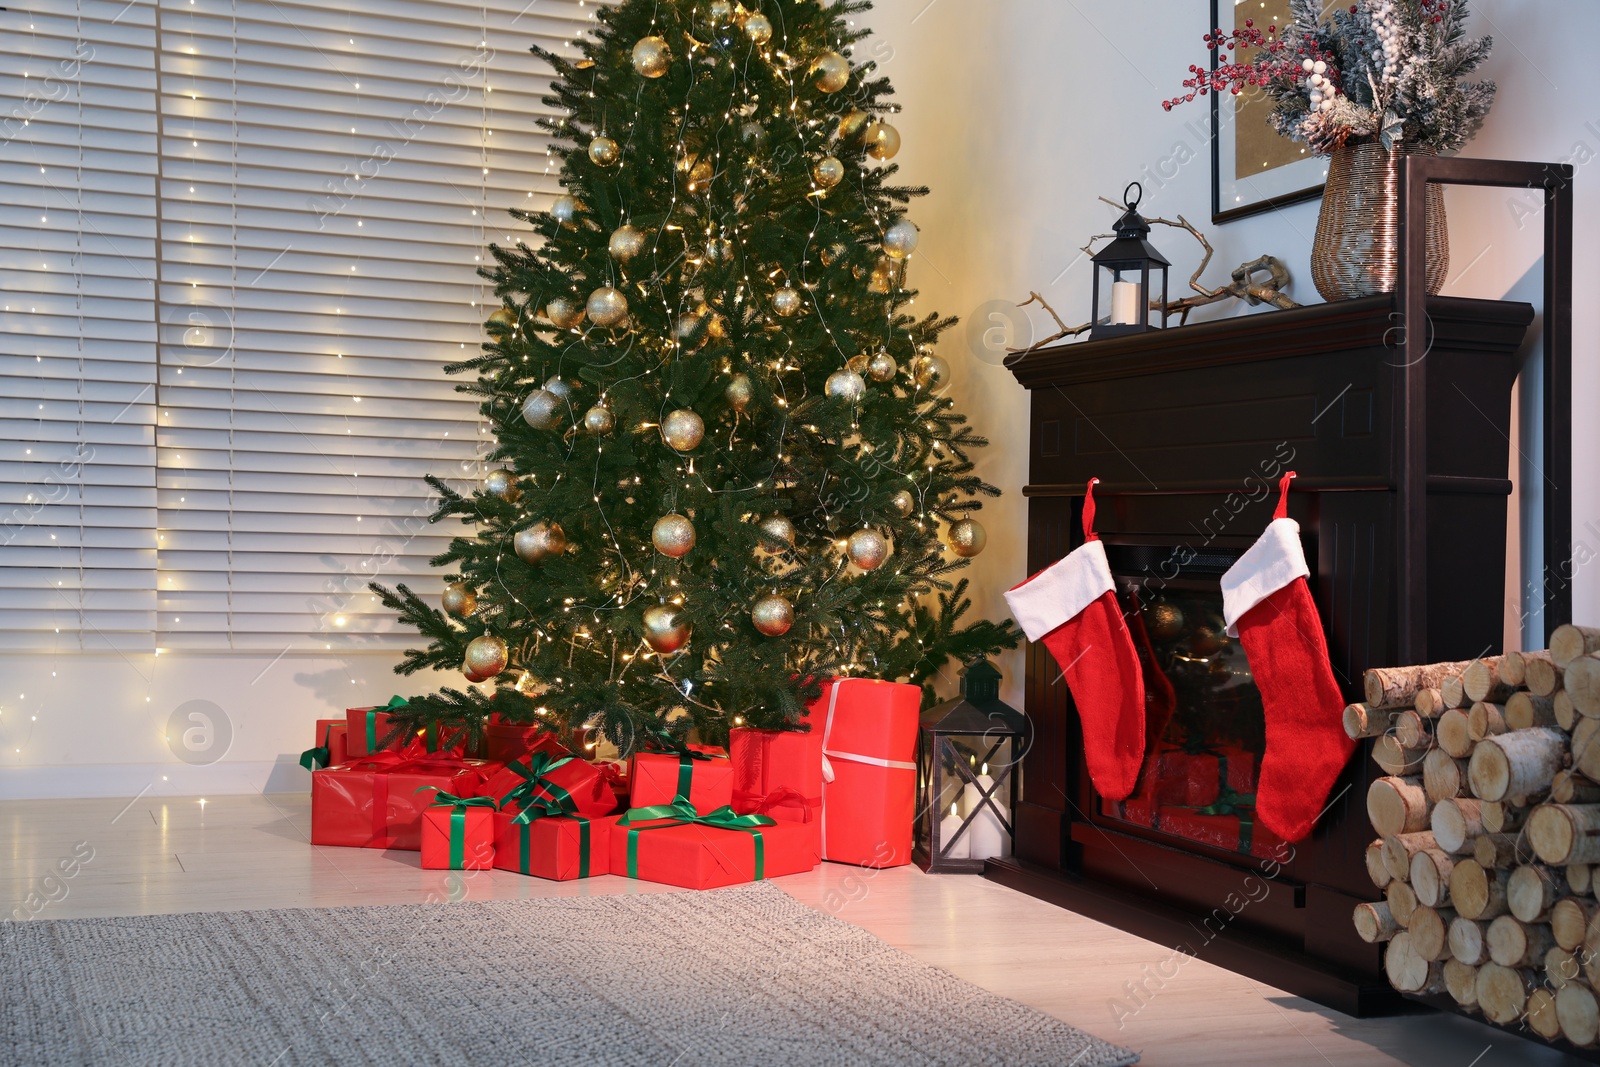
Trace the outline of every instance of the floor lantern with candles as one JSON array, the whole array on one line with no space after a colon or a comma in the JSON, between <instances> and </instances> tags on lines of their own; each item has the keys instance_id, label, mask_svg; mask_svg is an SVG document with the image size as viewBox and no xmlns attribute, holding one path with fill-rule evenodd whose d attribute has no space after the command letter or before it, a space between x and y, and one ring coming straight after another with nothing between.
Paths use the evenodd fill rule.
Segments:
<instances>
[{"instance_id":1,"label":"floor lantern with candles","mask_svg":"<svg viewBox=\"0 0 1600 1067\"><path fill-rule=\"evenodd\" d=\"M980 873L986 860L1011 854L1013 836L1012 814L1019 798L1020 764L1029 732L1027 717L999 699L1001 673L987 660L979 660L962 671L962 696L929 709L921 716L918 746L919 803L914 861L929 873Z\"/></svg>"}]
</instances>

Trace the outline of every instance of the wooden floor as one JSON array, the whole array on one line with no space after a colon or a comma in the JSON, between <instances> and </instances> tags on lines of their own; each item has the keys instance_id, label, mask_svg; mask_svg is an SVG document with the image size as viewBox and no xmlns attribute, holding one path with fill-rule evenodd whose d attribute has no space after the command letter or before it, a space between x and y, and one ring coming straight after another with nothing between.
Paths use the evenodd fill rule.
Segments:
<instances>
[{"instance_id":1,"label":"wooden floor","mask_svg":"<svg viewBox=\"0 0 1600 1067\"><path fill-rule=\"evenodd\" d=\"M913 866L878 872L826 863L813 873L776 879L775 884L806 903L863 927L890 943L991 990L1032 1005L1109 1040L1138 1049L1148 1065L1327 1065L1331 1067L1408 1064L1448 1067L1501 1067L1579 1063L1506 1033L1454 1017L1427 1014L1376 1020L1355 1020L1198 960L1175 961L1170 950L972 876L927 877ZM401 903L430 900L681 891L613 876L559 884L503 872L423 872L414 853L309 846L309 799L299 795L183 799L0 802L0 900L14 918L55 919L208 910ZM1131 982L1153 990L1140 1008L1124 988ZM63 880L57 865L64 859L75 874Z\"/></svg>"}]
</instances>

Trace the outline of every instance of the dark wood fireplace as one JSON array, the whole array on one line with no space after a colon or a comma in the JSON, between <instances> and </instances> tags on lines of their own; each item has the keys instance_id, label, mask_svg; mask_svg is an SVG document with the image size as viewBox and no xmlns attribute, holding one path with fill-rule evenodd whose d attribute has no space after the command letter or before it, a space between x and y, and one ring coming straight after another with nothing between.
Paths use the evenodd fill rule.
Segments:
<instances>
[{"instance_id":1,"label":"dark wood fireplace","mask_svg":"<svg viewBox=\"0 0 1600 1067\"><path fill-rule=\"evenodd\" d=\"M1141 652L1172 684L1151 699L1152 730L1161 731L1134 796L1113 805L1095 795L1081 761L1076 712L1059 669L1042 645L1029 648L1026 706L1034 734L1025 760L1015 860L990 863L989 877L1352 1014L1379 1012L1399 1003L1380 973L1380 950L1353 935L1351 909L1374 895L1362 858L1370 838L1363 800L1376 771L1364 744L1335 787L1333 803L1310 838L1286 847L1253 820L1253 782L1262 746L1260 702L1242 652L1221 633L1219 576L1270 521L1278 475L1297 470L1289 513L1300 525L1335 675L1350 700L1359 700L1364 669L1398 662L1400 606L1422 597L1428 655L1463 660L1501 647L1503 629L1511 390L1533 308L1523 303L1434 298L1428 302L1425 491L1414 495L1426 510L1426 574L1414 591L1397 583L1396 546L1409 521L1398 503L1402 354L1389 297L1277 312L1032 352L1011 367L1031 395L1028 571L1035 572L1077 547L1085 481L1097 476L1098 526Z\"/></svg>"}]
</instances>

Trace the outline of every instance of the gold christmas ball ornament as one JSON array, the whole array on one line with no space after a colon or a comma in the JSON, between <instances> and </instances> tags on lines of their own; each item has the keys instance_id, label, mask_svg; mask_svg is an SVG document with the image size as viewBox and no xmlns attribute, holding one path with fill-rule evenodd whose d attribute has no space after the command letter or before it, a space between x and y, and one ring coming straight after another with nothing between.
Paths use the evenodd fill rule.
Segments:
<instances>
[{"instance_id":1,"label":"gold christmas ball ornament","mask_svg":"<svg viewBox=\"0 0 1600 1067\"><path fill-rule=\"evenodd\" d=\"M914 369L914 380L920 388L932 390L940 388L949 382L951 370L948 363L941 357L934 355L924 355L916 361Z\"/></svg>"},{"instance_id":2,"label":"gold christmas ball ornament","mask_svg":"<svg viewBox=\"0 0 1600 1067\"><path fill-rule=\"evenodd\" d=\"M712 24L719 26L725 25L733 19L733 4L728 0L712 0L709 6L709 16Z\"/></svg>"},{"instance_id":3,"label":"gold christmas ball ornament","mask_svg":"<svg viewBox=\"0 0 1600 1067\"><path fill-rule=\"evenodd\" d=\"M901 517L909 517L915 509L916 503L915 497L909 490L899 490L891 498L891 504Z\"/></svg>"},{"instance_id":4,"label":"gold christmas ball ornament","mask_svg":"<svg viewBox=\"0 0 1600 1067\"><path fill-rule=\"evenodd\" d=\"M598 326L609 327L622 323L628 317L628 303L623 293L615 288L604 286L593 291L587 300L586 309L589 319Z\"/></svg>"},{"instance_id":5,"label":"gold christmas ball ornament","mask_svg":"<svg viewBox=\"0 0 1600 1067\"><path fill-rule=\"evenodd\" d=\"M885 351L881 350L872 355L867 362L866 369L868 376L878 383L890 382L898 372L897 362Z\"/></svg>"},{"instance_id":6,"label":"gold christmas ball ornament","mask_svg":"<svg viewBox=\"0 0 1600 1067\"><path fill-rule=\"evenodd\" d=\"M542 430L553 430L561 425L567 406L564 400L546 389L538 389L529 395L522 404L521 413L524 420L531 428Z\"/></svg>"},{"instance_id":7,"label":"gold christmas ball ornament","mask_svg":"<svg viewBox=\"0 0 1600 1067\"><path fill-rule=\"evenodd\" d=\"M616 141L604 135L599 135L592 140L588 150L588 155L592 162L599 166L607 167L616 164L620 158L620 147Z\"/></svg>"},{"instance_id":8,"label":"gold christmas ball ornament","mask_svg":"<svg viewBox=\"0 0 1600 1067\"><path fill-rule=\"evenodd\" d=\"M830 155L823 158L814 165L812 173L815 183L822 188L831 188L838 185L843 179L845 175L845 166L839 159Z\"/></svg>"},{"instance_id":9,"label":"gold christmas ball ornament","mask_svg":"<svg viewBox=\"0 0 1600 1067\"><path fill-rule=\"evenodd\" d=\"M760 14L752 14L745 20L743 28L746 35L755 45L763 45L770 41L773 31L772 24L768 18Z\"/></svg>"},{"instance_id":10,"label":"gold christmas ball ornament","mask_svg":"<svg viewBox=\"0 0 1600 1067\"><path fill-rule=\"evenodd\" d=\"M485 476L484 483L485 490L492 495L508 503L517 501L521 494L515 476L510 470L500 468L491 471Z\"/></svg>"},{"instance_id":11,"label":"gold christmas ball ornament","mask_svg":"<svg viewBox=\"0 0 1600 1067\"><path fill-rule=\"evenodd\" d=\"M585 316L584 307L575 300L567 297L557 297L548 302L545 309L546 315L553 324L562 329L574 328L581 323Z\"/></svg>"},{"instance_id":12,"label":"gold christmas ball ornament","mask_svg":"<svg viewBox=\"0 0 1600 1067\"><path fill-rule=\"evenodd\" d=\"M502 307L497 309L488 316L488 322L505 327L514 327L517 321L516 313L508 308Z\"/></svg>"},{"instance_id":13,"label":"gold christmas ball ornament","mask_svg":"<svg viewBox=\"0 0 1600 1067\"><path fill-rule=\"evenodd\" d=\"M671 58L667 42L659 36L650 36L641 39L634 45L632 53L632 62L635 69L640 75L650 79L660 78L670 69Z\"/></svg>"},{"instance_id":14,"label":"gold christmas ball ornament","mask_svg":"<svg viewBox=\"0 0 1600 1067\"><path fill-rule=\"evenodd\" d=\"M986 545L987 535L982 525L974 519L964 518L951 525L948 531L948 543L955 554L963 558L975 557L983 551Z\"/></svg>"},{"instance_id":15,"label":"gold christmas ball ornament","mask_svg":"<svg viewBox=\"0 0 1600 1067\"><path fill-rule=\"evenodd\" d=\"M906 259L912 255L919 243L920 233L916 226L907 219L900 219L894 223L885 231L882 244L884 252L893 259Z\"/></svg>"},{"instance_id":16,"label":"gold christmas ball ornament","mask_svg":"<svg viewBox=\"0 0 1600 1067\"><path fill-rule=\"evenodd\" d=\"M655 652L669 655L681 648L689 639L690 629L678 609L670 605L658 604L646 608L643 615L644 639Z\"/></svg>"},{"instance_id":17,"label":"gold christmas ball ornament","mask_svg":"<svg viewBox=\"0 0 1600 1067\"><path fill-rule=\"evenodd\" d=\"M848 83L851 72L849 60L839 53L830 51L819 56L814 62L811 69L816 81L817 88L824 93L832 93L843 89Z\"/></svg>"},{"instance_id":18,"label":"gold christmas ball ornament","mask_svg":"<svg viewBox=\"0 0 1600 1067\"><path fill-rule=\"evenodd\" d=\"M901 138L897 130L890 124L880 121L874 121L866 129L864 134L867 154L880 161L891 160L901 148Z\"/></svg>"},{"instance_id":19,"label":"gold christmas ball ornament","mask_svg":"<svg viewBox=\"0 0 1600 1067\"><path fill-rule=\"evenodd\" d=\"M465 651L463 669L470 677L476 675L475 681L483 681L498 675L506 668L508 661L508 649L505 641L496 636L486 634L471 640Z\"/></svg>"},{"instance_id":20,"label":"gold christmas ball ornament","mask_svg":"<svg viewBox=\"0 0 1600 1067\"><path fill-rule=\"evenodd\" d=\"M602 435L609 434L615 427L615 416L605 405L597 403L586 411L583 418L583 425L586 432L596 435Z\"/></svg>"},{"instance_id":21,"label":"gold christmas ball ornament","mask_svg":"<svg viewBox=\"0 0 1600 1067\"><path fill-rule=\"evenodd\" d=\"M566 535L558 522L540 522L516 533L513 542L514 551L525 563L538 564L548 557L562 554L567 546Z\"/></svg>"},{"instance_id":22,"label":"gold christmas ball ornament","mask_svg":"<svg viewBox=\"0 0 1600 1067\"><path fill-rule=\"evenodd\" d=\"M693 548L696 541L696 534L692 522L683 515L671 514L657 520L652 531L652 541L658 552L671 558L682 558Z\"/></svg>"},{"instance_id":23,"label":"gold christmas ball ornament","mask_svg":"<svg viewBox=\"0 0 1600 1067\"><path fill-rule=\"evenodd\" d=\"M686 409L679 409L666 414L661 426L661 436L668 446L679 452L691 451L699 445L703 439L705 428L703 419L694 411Z\"/></svg>"},{"instance_id":24,"label":"gold christmas ball ornament","mask_svg":"<svg viewBox=\"0 0 1600 1067\"><path fill-rule=\"evenodd\" d=\"M841 140L851 140L861 135L869 127L870 117L868 113L859 109L852 109L840 117L837 133Z\"/></svg>"},{"instance_id":25,"label":"gold christmas ball ornament","mask_svg":"<svg viewBox=\"0 0 1600 1067\"><path fill-rule=\"evenodd\" d=\"M732 376L725 390L725 397L732 408L736 411L741 413L745 411L753 396L751 380L746 374L740 373Z\"/></svg>"},{"instance_id":26,"label":"gold christmas ball ornament","mask_svg":"<svg viewBox=\"0 0 1600 1067\"><path fill-rule=\"evenodd\" d=\"M762 520L758 525L759 529L769 537L783 542L792 547L795 543L797 532L793 522L783 515L774 515ZM763 545L764 550L771 550L768 546Z\"/></svg>"},{"instance_id":27,"label":"gold christmas ball ornament","mask_svg":"<svg viewBox=\"0 0 1600 1067\"><path fill-rule=\"evenodd\" d=\"M787 285L774 293L772 300L774 312L783 317L791 317L801 310L803 303L803 298L800 292L791 286Z\"/></svg>"},{"instance_id":28,"label":"gold christmas ball ornament","mask_svg":"<svg viewBox=\"0 0 1600 1067\"><path fill-rule=\"evenodd\" d=\"M476 594L465 584L459 582L446 585L441 598L441 605L448 614L460 618L466 618L475 611L477 604Z\"/></svg>"},{"instance_id":29,"label":"gold christmas ball ornament","mask_svg":"<svg viewBox=\"0 0 1600 1067\"><path fill-rule=\"evenodd\" d=\"M848 369L842 369L831 374L826 381L825 390L828 396L853 402L860 400L866 390L866 384L861 376Z\"/></svg>"},{"instance_id":30,"label":"gold christmas ball ornament","mask_svg":"<svg viewBox=\"0 0 1600 1067\"><path fill-rule=\"evenodd\" d=\"M582 205L576 198L570 195L562 195L555 200L551 209L552 216L559 222L563 224L573 224Z\"/></svg>"},{"instance_id":31,"label":"gold christmas ball ornament","mask_svg":"<svg viewBox=\"0 0 1600 1067\"><path fill-rule=\"evenodd\" d=\"M1147 631L1152 640L1165 642L1175 639L1183 632L1185 621L1182 610L1172 603L1165 601L1158 601L1151 605L1145 616Z\"/></svg>"},{"instance_id":32,"label":"gold christmas ball ornament","mask_svg":"<svg viewBox=\"0 0 1600 1067\"><path fill-rule=\"evenodd\" d=\"M641 253L645 248L646 236L643 231L630 225L625 225L615 230L609 238L608 247L611 256L620 261L626 262Z\"/></svg>"},{"instance_id":33,"label":"gold christmas ball ornament","mask_svg":"<svg viewBox=\"0 0 1600 1067\"><path fill-rule=\"evenodd\" d=\"M752 607L751 618L757 630L765 636L774 637L782 636L790 630L794 621L794 608L789 600L777 594L768 594L759 598Z\"/></svg>"},{"instance_id":34,"label":"gold christmas ball ornament","mask_svg":"<svg viewBox=\"0 0 1600 1067\"><path fill-rule=\"evenodd\" d=\"M848 558L853 565L865 571L875 570L885 562L890 554L890 546L888 541L878 530L868 528L854 531L848 539L846 550Z\"/></svg>"}]
</instances>

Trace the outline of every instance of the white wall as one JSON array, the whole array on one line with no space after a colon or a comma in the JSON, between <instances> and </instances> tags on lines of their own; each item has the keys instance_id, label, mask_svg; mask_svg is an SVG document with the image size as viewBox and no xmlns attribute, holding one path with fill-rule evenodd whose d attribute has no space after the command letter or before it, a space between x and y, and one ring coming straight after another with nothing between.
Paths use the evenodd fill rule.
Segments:
<instances>
[{"instance_id":1,"label":"white wall","mask_svg":"<svg viewBox=\"0 0 1600 1067\"><path fill-rule=\"evenodd\" d=\"M911 269L929 307L970 319L1039 290L1071 326L1088 318L1090 271L1078 250L1089 235L1106 232L1116 213L1096 197L1118 197L1129 180L1143 180L1145 214L1188 218L1207 233L1216 250L1205 283L1221 285L1235 266L1266 252L1286 262L1295 278L1289 294L1304 304L1321 300L1310 281L1308 257L1318 206L1311 202L1217 227L1210 224L1208 113L1199 101L1164 113L1158 103L1176 93L1189 64L1208 62L1202 38L1210 23L1207 0L880 0L864 50L879 60L907 110L896 121L905 143L897 160L908 183L929 185L933 193L912 208L924 237ZM1497 39L1485 73L1501 86L1496 107L1466 155L1580 163L1600 156L1600 107L1578 78L1600 28L1600 5L1526 0L1476 0L1470 27ZM980 470L1008 494L983 512L991 546L970 571L982 612L1003 617L1002 591L1022 578L1026 552L1027 394L988 352L970 345L964 321L940 348L955 368L954 393L993 446L980 461ZM1447 192L1453 255L1447 294L1539 302L1542 226L1532 196L1494 189ZM1600 166L1580 165L1576 179L1574 528L1578 538L1600 553L1600 427L1584 414L1597 393L1600 259L1594 238L1600 201ZM1523 401L1524 458L1510 472L1519 489L1538 485L1537 404L1532 393ZM1175 291L1199 262L1200 248L1185 234L1157 226L1152 238L1172 260ZM1576 620L1600 620L1600 568L1593 564L1575 576ZM1021 702L1021 656L1006 660L1007 700ZM1270 313L1220 304L1197 315ZM1045 314L1032 314L1036 338L1055 331ZM1521 510L1537 519L1536 492L1526 492ZM1518 609L1507 606L1508 641L1518 628ZM1537 343L1524 356L1537 364Z\"/></svg>"},{"instance_id":2,"label":"white wall","mask_svg":"<svg viewBox=\"0 0 1600 1067\"><path fill-rule=\"evenodd\" d=\"M1219 227L1209 227L1209 157L1200 105L1164 114L1158 101L1174 93L1189 62L1203 62L1208 4L1195 0L884 0L870 16L878 34L865 44L900 90L903 177L934 189L913 211L924 237L912 270L928 306L966 317L993 301L1015 303L1036 288L1072 323L1086 318L1088 268L1077 252L1088 235L1104 231L1114 215L1096 196L1115 196L1148 168L1145 205L1151 215L1184 215L1207 231L1216 249L1210 281L1217 285L1236 264L1267 252L1287 261L1296 279L1291 295L1315 303L1306 261L1317 208L1313 203ZM80 656L0 655L0 797L226 792L303 787L291 758L309 744L312 719L430 685L390 674L394 656L296 651L273 662L272 655ZM1600 106L1577 80L1600 29L1600 6L1515 0L1478 0L1475 26L1498 37L1488 73L1501 83L1500 100L1470 155L1540 160L1588 159L1600 150ZM971 571L981 612L996 618L1007 614L1000 593L1024 574L1026 516L1027 397L993 355L975 355L962 324L943 343L962 406L995 444L980 461L984 474L1008 493L983 513L991 545ZM1528 199L1504 192L1450 193L1454 277L1447 293L1537 300L1538 219L1526 216ZM1575 529L1580 540L1600 551L1600 424L1583 416L1596 392L1600 254L1593 240L1600 197L1596 168L1584 165L1577 177ZM198 767L176 759L167 724L177 708L197 699L219 708L233 736L221 761ZM1577 573L1574 610L1579 621L1600 619L1600 580L1592 567ZM1187 278L1199 255L1187 236L1158 231L1155 238L1174 261L1174 278ZM1021 703L1021 656L1006 659L1007 699ZM1530 459L1512 473L1520 486L1538 481ZM1521 450L1536 458L1537 436Z\"/></svg>"}]
</instances>

